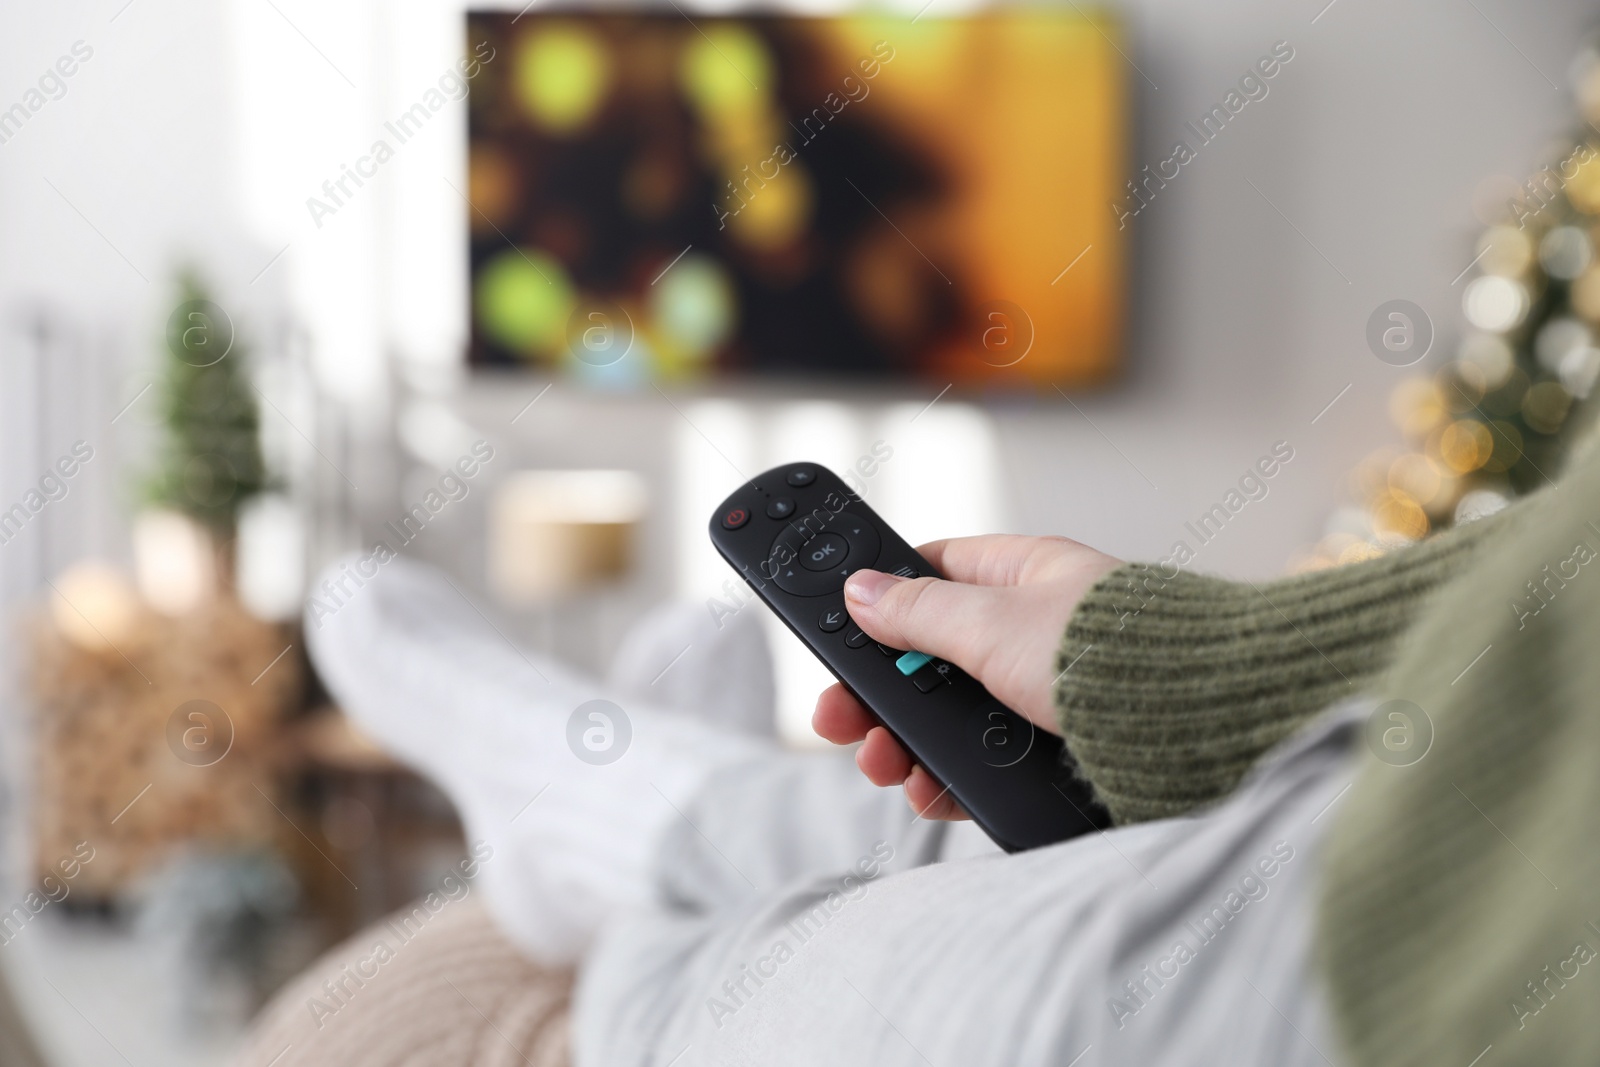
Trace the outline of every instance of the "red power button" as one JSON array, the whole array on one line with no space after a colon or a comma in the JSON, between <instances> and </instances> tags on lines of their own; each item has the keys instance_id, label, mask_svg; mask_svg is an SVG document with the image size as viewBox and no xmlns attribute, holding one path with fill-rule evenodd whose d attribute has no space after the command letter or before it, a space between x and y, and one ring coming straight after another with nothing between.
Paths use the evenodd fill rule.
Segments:
<instances>
[{"instance_id":1,"label":"red power button","mask_svg":"<svg viewBox=\"0 0 1600 1067\"><path fill-rule=\"evenodd\" d=\"M738 529L747 523L749 519L749 512L743 508L734 508L724 515L721 521L724 528L730 530Z\"/></svg>"}]
</instances>

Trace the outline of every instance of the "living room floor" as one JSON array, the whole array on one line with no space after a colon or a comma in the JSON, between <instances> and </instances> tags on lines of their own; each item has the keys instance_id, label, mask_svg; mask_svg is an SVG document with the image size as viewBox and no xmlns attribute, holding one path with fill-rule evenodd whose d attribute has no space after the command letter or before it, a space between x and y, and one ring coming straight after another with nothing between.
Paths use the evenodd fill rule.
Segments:
<instances>
[{"instance_id":1,"label":"living room floor","mask_svg":"<svg viewBox=\"0 0 1600 1067\"><path fill-rule=\"evenodd\" d=\"M54 1067L105 1067L117 1063L135 1067L221 1067L236 1044L240 1030L223 1025L205 1028L186 1027L174 992L179 983L166 977L155 950L135 932L106 921L65 921L43 914L0 950L0 963L20 1008L30 1020L42 1052Z\"/></svg>"}]
</instances>

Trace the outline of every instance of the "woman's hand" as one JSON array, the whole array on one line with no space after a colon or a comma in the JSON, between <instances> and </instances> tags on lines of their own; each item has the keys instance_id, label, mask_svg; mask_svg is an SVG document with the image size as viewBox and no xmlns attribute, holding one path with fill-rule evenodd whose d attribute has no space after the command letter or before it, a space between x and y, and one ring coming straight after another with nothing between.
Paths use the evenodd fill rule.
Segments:
<instances>
[{"instance_id":1,"label":"woman's hand","mask_svg":"<svg viewBox=\"0 0 1600 1067\"><path fill-rule=\"evenodd\" d=\"M978 679L994 696L1041 728L1056 732L1052 695L1056 673L1055 654L1069 617L1083 593L1121 561L1065 538L994 535L932 542L918 549L948 579L906 579L871 570L856 571L845 583L846 605L853 619L872 639L895 648L920 651L949 661ZM955 819L968 816L845 688L836 683L820 695L812 724L818 734L838 745L864 741L855 757L867 779L880 786L903 784L911 807L926 818Z\"/></svg>"}]
</instances>

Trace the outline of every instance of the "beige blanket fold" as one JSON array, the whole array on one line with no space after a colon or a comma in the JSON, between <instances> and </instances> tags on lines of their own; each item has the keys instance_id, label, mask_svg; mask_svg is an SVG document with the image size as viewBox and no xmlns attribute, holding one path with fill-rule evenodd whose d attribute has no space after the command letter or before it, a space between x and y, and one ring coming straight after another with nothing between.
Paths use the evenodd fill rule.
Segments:
<instances>
[{"instance_id":1,"label":"beige blanket fold","mask_svg":"<svg viewBox=\"0 0 1600 1067\"><path fill-rule=\"evenodd\" d=\"M379 922L333 948L273 998L255 1022L232 1067L491 1067L567 1067L569 1060L568 1010L572 985L571 971L543 969L518 953L502 935L476 896L449 904L414 933L397 922L410 908Z\"/></svg>"}]
</instances>

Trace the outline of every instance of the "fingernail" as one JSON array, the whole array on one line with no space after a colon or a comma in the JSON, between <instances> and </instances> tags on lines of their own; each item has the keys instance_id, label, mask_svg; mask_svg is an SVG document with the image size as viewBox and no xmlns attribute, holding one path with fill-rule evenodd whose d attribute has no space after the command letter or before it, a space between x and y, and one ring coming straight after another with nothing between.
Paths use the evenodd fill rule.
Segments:
<instances>
[{"instance_id":1,"label":"fingernail","mask_svg":"<svg viewBox=\"0 0 1600 1067\"><path fill-rule=\"evenodd\" d=\"M862 570L854 573L847 580L845 586L846 598L870 607L877 603L888 589L904 579L900 577L873 570Z\"/></svg>"}]
</instances>

